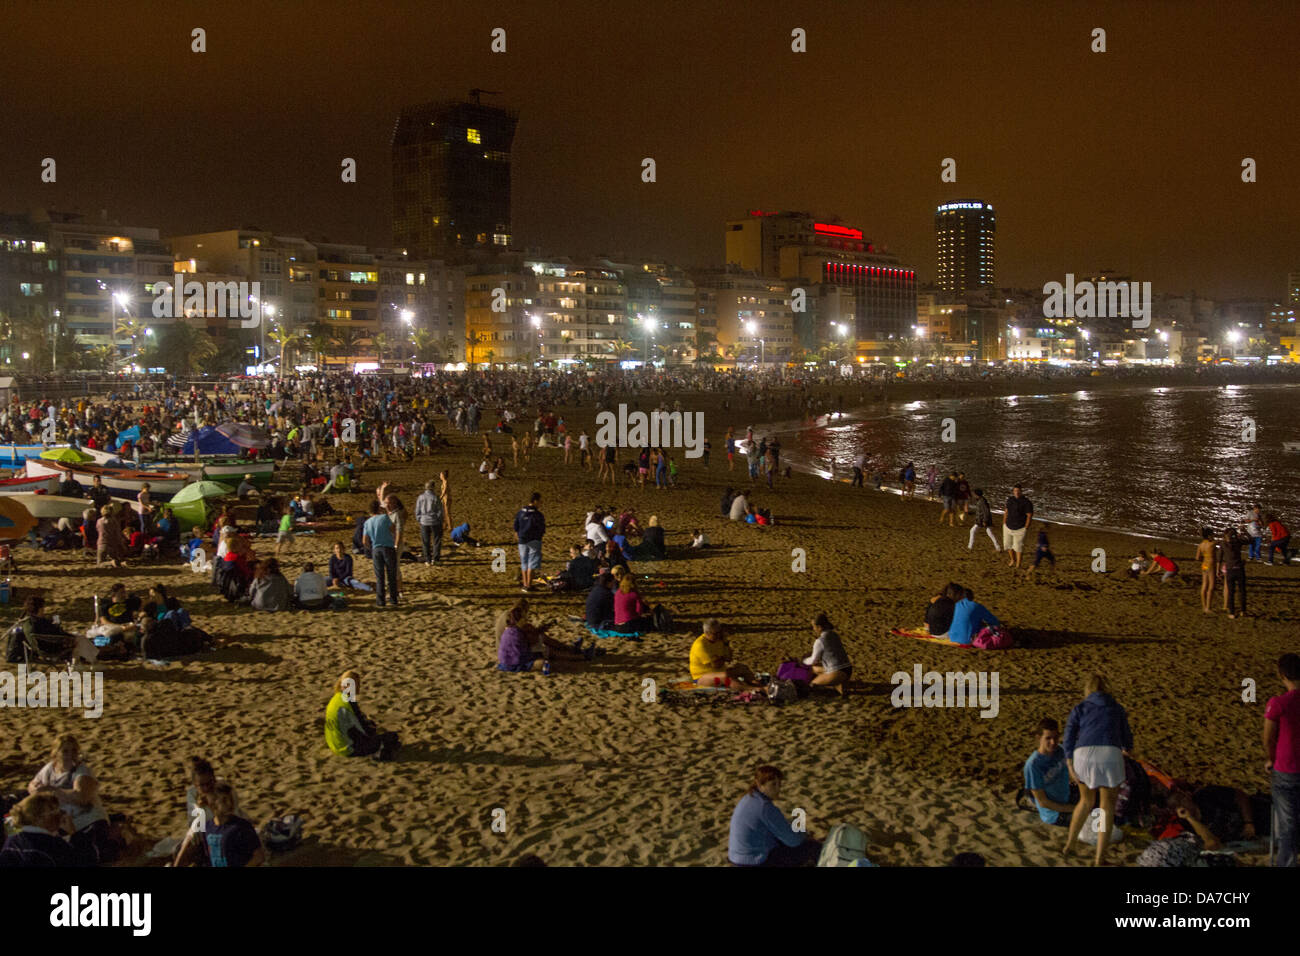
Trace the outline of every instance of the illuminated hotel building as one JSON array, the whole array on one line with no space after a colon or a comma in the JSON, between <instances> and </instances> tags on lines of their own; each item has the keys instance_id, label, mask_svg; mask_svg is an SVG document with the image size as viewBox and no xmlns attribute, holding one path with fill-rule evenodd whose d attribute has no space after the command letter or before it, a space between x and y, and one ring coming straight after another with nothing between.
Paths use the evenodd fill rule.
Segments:
<instances>
[{"instance_id":1,"label":"illuminated hotel building","mask_svg":"<svg viewBox=\"0 0 1300 956\"><path fill-rule=\"evenodd\" d=\"M986 203L974 200L960 200L939 205L935 214L935 228L937 244L937 284L940 290L960 295L972 291L992 288L994 284L996 222L993 207Z\"/></svg>"},{"instance_id":2,"label":"illuminated hotel building","mask_svg":"<svg viewBox=\"0 0 1300 956\"><path fill-rule=\"evenodd\" d=\"M795 335L806 349L821 342L841 339L832 326L845 313L841 306L835 317L820 314L820 305L827 302L843 303L843 293L827 297L827 289L848 290L854 299L851 313L856 351L862 356L880 357L897 351L892 343L908 334L916 316L916 274L895 256L879 249L858 229L831 222L820 222L808 213L750 211L746 219L728 221L726 228L726 262L771 278L779 278L795 286L803 284L807 290L808 312L794 313Z\"/></svg>"}]
</instances>

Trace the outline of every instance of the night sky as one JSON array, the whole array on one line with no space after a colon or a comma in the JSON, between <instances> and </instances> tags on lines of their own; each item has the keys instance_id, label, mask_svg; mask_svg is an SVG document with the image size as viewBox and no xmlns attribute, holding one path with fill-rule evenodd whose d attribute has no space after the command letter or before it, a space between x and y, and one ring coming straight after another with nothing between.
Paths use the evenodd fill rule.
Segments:
<instances>
[{"instance_id":1,"label":"night sky","mask_svg":"<svg viewBox=\"0 0 1300 956\"><path fill-rule=\"evenodd\" d=\"M751 209L803 209L860 227L931 280L935 274L932 211L940 201L978 197L997 209L998 284L1027 286L1108 267L1154 283L1154 291L1280 298L1288 270L1300 269L1300 131L1296 77L1300 3L1007 3L829 0L794 2L411 3L171 2L8 4L0 10L0 209L19 212L41 204L183 233L255 224L285 234L390 245L390 130L401 105L463 95L473 86L505 92L485 99L521 112L513 157L516 243L555 253L617 252L699 266L722 262L722 221ZM49 155L58 162L58 183L40 183L40 162ZM507 30L508 53L492 54L489 33L497 25ZM809 53L789 52L793 27L807 29ZM344 156L358 160L358 184L339 181ZM957 159L957 184L939 181L942 158ZM658 161L658 183L641 183L640 160ZM1106 28L1108 53L1091 53L1091 29ZM207 53L190 53L190 30L207 30ZM1258 161L1258 183L1241 183L1241 159Z\"/></svg>"}]
</instances>

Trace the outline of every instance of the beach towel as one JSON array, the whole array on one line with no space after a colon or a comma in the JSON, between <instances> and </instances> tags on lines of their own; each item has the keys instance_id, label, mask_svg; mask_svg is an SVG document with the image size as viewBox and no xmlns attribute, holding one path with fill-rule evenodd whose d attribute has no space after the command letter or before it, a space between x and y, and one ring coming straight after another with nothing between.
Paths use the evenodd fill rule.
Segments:
<instances>
[{"instance_id":1,"label":"beach towel","mask_svg":"<svg viewBox=\"0 0 1300 956\"><path fill-rule=\"evenodd\" d=\"M611 629L599 629L593 628L588 625L584 625L587 631L592 635L598 638L629 638L636 639L641 637L647 632L627 632Z\"/></svg>"},{"instance_id":2,"label":"beach towel","mask_svg":"<svg viewBox=\"0 0 1300 956\"><path fill-rule=\"evenodd\" d=\"M975 649L973 644L959 644L951 641L946 638L938 638L923 630L913 630L901 628L891 628L890 633L897 636L904 636L936 644L971 649Z\"/></svg>"}]
</instances>

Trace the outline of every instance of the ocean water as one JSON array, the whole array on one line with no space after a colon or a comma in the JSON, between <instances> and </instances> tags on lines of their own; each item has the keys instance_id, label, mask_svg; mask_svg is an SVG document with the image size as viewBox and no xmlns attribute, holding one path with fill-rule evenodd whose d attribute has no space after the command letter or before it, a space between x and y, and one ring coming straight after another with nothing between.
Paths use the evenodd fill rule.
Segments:
<instances>
[{"instance_id":1,"label":"ocean water","mask_svg":"<svg viewBox=\"0 0 1300 956\"><path fill-rule=\"evenodd\" d=\"M782 458L798 469L829 476L831 458L838 478L850 475L853 460L865 450L893 484L906 461L914 462L922 492L928 467L937 464L941 479L949 469L963 471L973 487L982 487L995 509L1000 509L1015 482L1023 484L1039 518L1174 538L1198 538L1200 527L1241 523L1251 503L1278 513L1289 526L1300 525L1300 453L1285 453L1282 442L1300 442L1300 385L1267 385L1131 389L912 402L830 419L776 423L755 431L756 436L781 434ZM950 419L956 441L943 442L945 419Z\"/></svg>"}]
</instances>

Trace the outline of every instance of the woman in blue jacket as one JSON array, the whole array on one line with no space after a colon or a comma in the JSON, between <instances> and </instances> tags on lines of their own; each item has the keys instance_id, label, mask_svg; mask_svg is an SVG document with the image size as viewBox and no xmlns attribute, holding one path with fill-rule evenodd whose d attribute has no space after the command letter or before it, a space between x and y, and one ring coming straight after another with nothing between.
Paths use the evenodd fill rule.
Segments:
<instances>
[{"instance_id":1,"label":"woman in blue jacket","mask_svg":"<svg viewBox=\"0 0 1300 956\"><path fill-rule=\"evenodd\" d=\"M1125 778L1124 756L1133 746L1132 734L1124 708L1113 698L1107 678L1100 674L1092 674L1085 683L1085 699L1072 710L1067 721L1063 744L1071 779L1080 786L1080 800L1076 804L1063 854L1066 858L1072 854L1080 831L1091 814L1099 792L1101 812L1094 865L1101 864L1113 828L1117 790Z\"/></svg>"}]
</instances>

